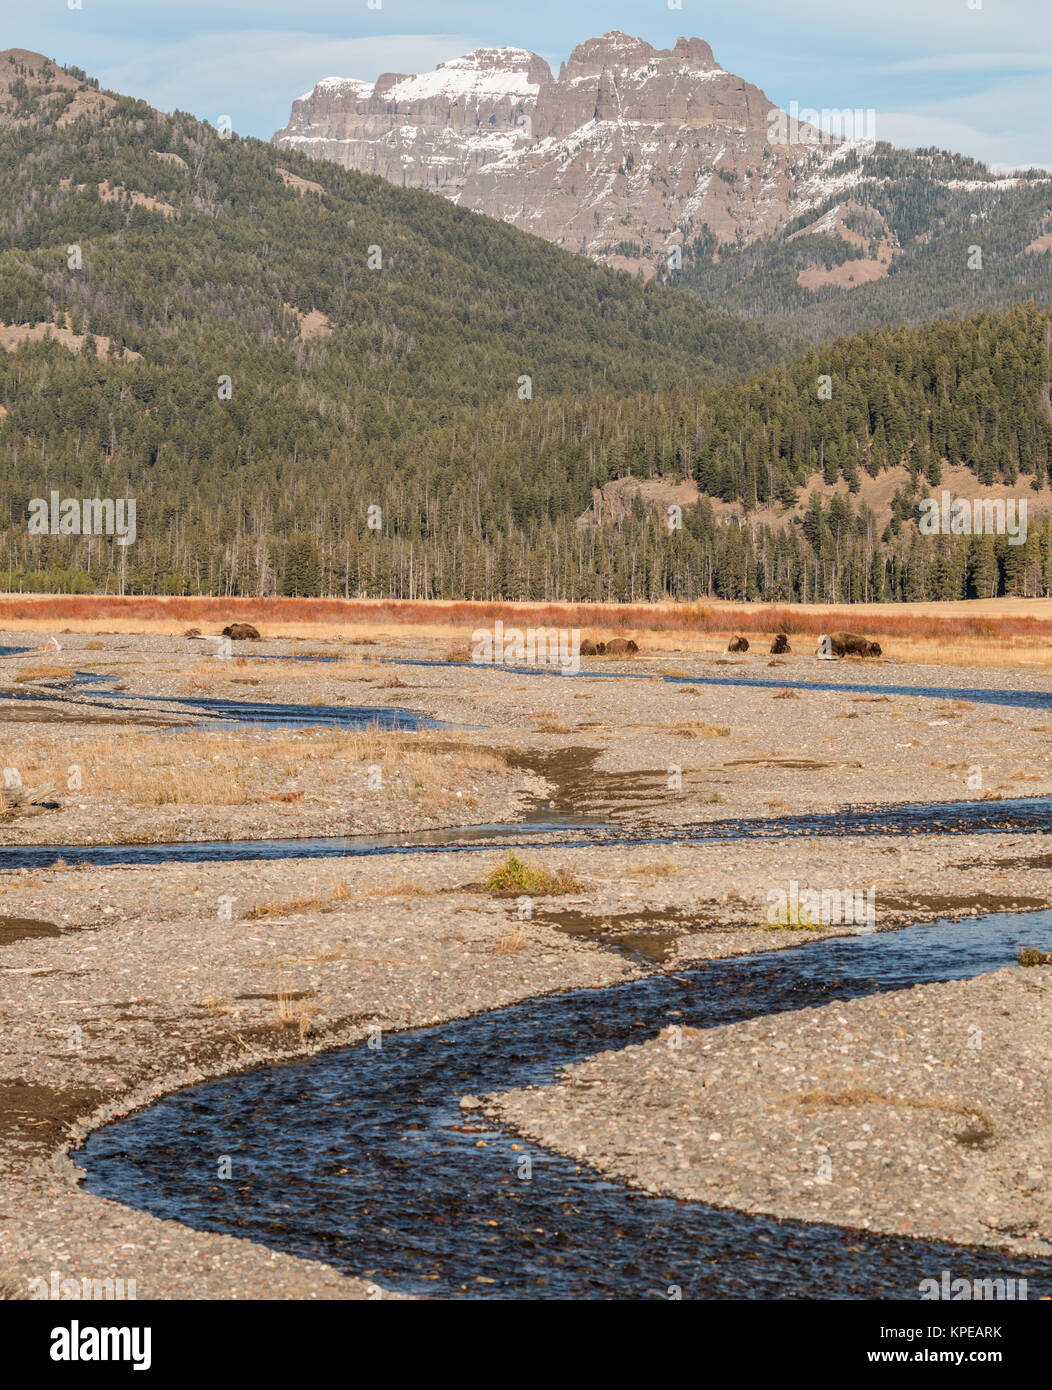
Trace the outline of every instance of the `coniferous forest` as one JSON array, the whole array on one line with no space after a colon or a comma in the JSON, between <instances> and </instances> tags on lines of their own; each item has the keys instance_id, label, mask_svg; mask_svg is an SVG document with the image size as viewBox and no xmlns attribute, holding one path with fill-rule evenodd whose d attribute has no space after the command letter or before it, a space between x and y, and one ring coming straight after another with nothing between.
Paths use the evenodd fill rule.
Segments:
<instances>
[{"instance_id":1,"label":"coniferous forest","mask_svg":"<svg viewBox=\"0 0 1052 1390\"><path fill-rule=\"evenodd\" d=\"M431 196L215 131L191 118L118 97L100 114L59 123L65 97L24 83L0 123L0 316L9 350L0 352L0 556L12 591L319 595L602 600L716 597L845 601L1052 593L1052 316L1045 291L1052 254L1027 259L1028 302L1011 282L982 311L958 318L968 301L932 300L939 322L868 329L825 343L808 342L797 315L747 319L679 288L642 283ZM984 485L1025 482L1051 501L1032 514L1025 546L1000 537L922 537L915 526L919 501L938 490L947 466L964 466ZM29 500L50 495L137 499L137 542L125 548L104 537L29 534ZM579 526L596 487L622 477L693 479L703 495L673 530L639 502L616 526ZM865 501L866 483L898 465L909 474L883 522ZM815 474L839 490L788 515Z\"/></svg>"}]
</instances>

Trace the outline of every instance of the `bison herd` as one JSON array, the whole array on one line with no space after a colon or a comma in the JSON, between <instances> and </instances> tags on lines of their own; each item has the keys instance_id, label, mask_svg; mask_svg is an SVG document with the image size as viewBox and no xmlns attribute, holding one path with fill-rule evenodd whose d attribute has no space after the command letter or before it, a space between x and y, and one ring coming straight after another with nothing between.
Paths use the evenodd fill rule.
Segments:
<instances>
[{"instance_id":1,"label":"bison herd","mask_svg":"<svg viewBox=\"0 0 1052 1390\"><path fill-rule=\"evenodd\" d=\"M635 655L639 650L638 645L632 639L615 638L608 642L595 642L589 639L582 640L580 647L580 654L585 656L620 655Z\"/></svg>"},{"instance_id":2,"label":"bison herd","mask_svg":"<svg viewBox=\"0 0 1052 1390\"><path fill-rule=\"evenodd\" d=\"M836 632L820 637L815 655L821 657L834 657L855 656L863 658L880 657L882 653L879 644L857 634L842 632ZM631 656L639 651L638 645L631 639L615 638L607 642L584 639L580 645L580 653L584 656ZM783 632L775 635L771 641L770 654L776 656L791 654L792 648L787 634ZM728 643L727 653L747 653L750 649L750 642L744 635L735 634Z\"/></svg>"},{"instance_id":3,"label":"bison herd","mask_svg":"<svg viewBox=\"0 0 1052 1390\"><path fill-rule=\"evenodd\" d=\"M261 640L261 634L253 625L239 622L230 624L223 629L221 636L228 638L232 641ZM183 635L189 639L201 639L202 635L198 628L190 628Z\"/></svg>"},{"instance_id":4,"label":"bison herd","mask_svg":"<svg viewBox=\"0 0 1052 1390\"><path fill-rule=\"evenodd\" d=\"M780 633L773 639L770 649L771 654L776 655L791 653L791 647L786 634ZM735 635L728 644L727 651L731 653L743 653L749 651L750 644L747 638L741 635Z\"/></svg>"},{"instance_id":5,"label":"bison herd","mask_svg":"<svg viewBox=\"0 0 1052 1390\"><path fill-rule=\"evenodd\" d=\"M853 633L838 632L821 636L815 654L820 657L837 658L847 656L857 656L863 658L874 658L882 655L882 649L877 643ZM773 638L770 648L771 655L784 655L793 652L786 633L779 633ZM750 643L746 637L738 634L728 642L727 653L742 653L750 651Z\"/></svg>"},{"instance_id":6,"label":"bison herd","mask_svg":"<svg viewBox=\"0 0 1052 1390\"><path fill-rule=\"evenodd\" d=\"M862 658L874 658L883 655L880 645L858 634L843 632L821 635L815 655L829 659L853 655ZM584 639L580 645L580 654L584 656L632 656L639 652L639 647L634 640L618 637L606 642ZM237 622L230 624L223 629L222 635L232 641L261 641L260 632L250 624ZM786 633L778 633L771 642L770 651L772 655L784 655L793 652ZM750 643L744 635L737 634L729 642L727 648L728 653L744 653L749 651ZM191 628L184 634L188 638L200 638L199 629Z\"/></svg>"}]
</instances>

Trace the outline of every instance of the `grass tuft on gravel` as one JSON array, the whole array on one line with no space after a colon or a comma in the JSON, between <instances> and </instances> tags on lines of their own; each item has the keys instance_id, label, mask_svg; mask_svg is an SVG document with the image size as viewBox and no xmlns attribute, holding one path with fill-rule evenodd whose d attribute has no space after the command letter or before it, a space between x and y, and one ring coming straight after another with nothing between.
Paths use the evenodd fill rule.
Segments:
<instances>
[{"instance_id":1,"label":"grass tuft on gravel","mask_svg":"<svg viewBox=\"0 0 1052 1390\"><path fill-rule=\"evenodd\" d=\"M822 922L813 923L806 909L800 905L794 909L787 904L784 909L780 910L775 920L764 920L763 926L770 930L822 931Z\"/></svg>"},{"instance_id":2,"label":"grass tuft on gravel","mask_svg":"<svg viewBox=\"0 0 1052 1390\"><path fill-rule=\"evenodd\" d=\"M527 864L516 856L513 851L509 853L503 862L489 875L484 884L485 890L496 896L514 895L522 893L532 895L557 895L579 891L582 887L567 870L560 870L555 874Z\"/></svg>"},{"instance_id":3,"label":"grass tuft on gravel","mask_svg":"<svg viewBox=\"0 0 1052 1390\"><path fill-rule=\"evenodd\" d=\"M61 680L72 679L75 673L72 666L41 663L35 665L22 667L13 678L15 683L27 683L42 680Z\"/></svg>"},{"instance_id":4,"label":"grass tuft on gravel","mask_svg":"<svg viewBox=\"0 0 1052 1390\"><path fill-rule=\"evenodd\" d=\"M1033 947L1023 947L1019 949L1018 961L1019 965L1024 967L1048 965L1052 965L1052 953L1043 952Z\"/></svg>"}]
</instances>

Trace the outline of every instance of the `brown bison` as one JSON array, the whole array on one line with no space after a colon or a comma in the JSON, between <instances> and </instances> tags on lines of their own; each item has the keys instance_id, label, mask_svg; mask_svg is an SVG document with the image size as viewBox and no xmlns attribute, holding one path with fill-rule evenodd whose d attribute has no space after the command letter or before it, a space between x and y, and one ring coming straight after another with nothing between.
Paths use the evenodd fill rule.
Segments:
<instances>
[{"instance_id":1,"label":"brown bison","mask_svg":"<svg viewBox=\"0 0 1052 1390\"><path fill-rule=\"evenodd\" d=\"M832 655L836 657L855 656L864 658L881 656L882 652L880 645L856 634L843 632L836 632L820 638L817 655Z\"/></svg>"},{"instance_id":2,"label":"brown bison","mask_svg":"<svg viewBox=\"0 0 1052 1390\"><path fill-rule=\"evenodd\" d=\"M580 654L586 656L593 656L597 654L597 644L589 639L583 639L580 645Z\"/></svg>"},{"instance_id":3,"label":"brown bison","mask_svg":"<svg viewBox=\"0 0 1052 1390\"><path fill-rule=\"evenodd\" d=\"M745 652L749 650L749 642L744 636L736 635L728 644L727 651L732 653Z\"/></svg>"},{"instance_id":4,"label":"brown bison","mask_svg":"<svg viewBox=\"0 0 1052 1390\"><path fill-rule=\"evenodd\" d=\"M631 639L615 638L605 644L605 655L635 655L639 650L638 645Z\"/></svg>"},{"instance_id":5,"label":"brown bison","mask_svg":"<svg viewBox=\"0 0 1052 1390\"><path fill-rule=\"evenodd\" d=\"M252 625L245 623L232 623L223 629L222 635L234 641L261 640L259 631Z\"/></svg>"},{"instance_id":6,"label":"brown bison","mask_svg":"<svg viewBox=\"0 0 1052 1390\"><path fill-rule=\"evenodd\" d=\"M770 650L772 655L779 655L791 653L791 647L787 635L783 633L778 633L773 640Z\"/></svg>"}]
</instances>

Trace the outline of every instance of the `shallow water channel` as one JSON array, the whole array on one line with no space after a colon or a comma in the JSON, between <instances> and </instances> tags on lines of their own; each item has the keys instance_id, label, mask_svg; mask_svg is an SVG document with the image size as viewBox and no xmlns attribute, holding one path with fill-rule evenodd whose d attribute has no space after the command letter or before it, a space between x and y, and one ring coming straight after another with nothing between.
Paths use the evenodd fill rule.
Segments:
<instances>
[{"instance_id":1,"label":"shallow water channel","mask_svg":"<svg viewBox=\"0 0 1052 1390\"><path fill-rule=\"evenodd\" d=\"M77 671L68 683L68 689L35 689L5 692L4 698L28 702L58 703L73 709L121 709L108 701L132 701L173 706L172 714L192 714L194 728L233 723L268 729L281 728L322 727L354 730L409 731L446 729L454 726L401 706L372 706L305 704L232 700L213 698L137 694L105 686L115 686L119 678L93 672ZM91 698L84 698L78 693L87 690L94 692Z\"/></svg>"},{"instance_id":2,"label":"shallow water channel","mask_svg":"<svg viewBox=\"0 0 1052 1390\"><path fill-rule=\"evenodd\" d=\"M489 1298L667 1298L674 1287L686 1298L917 1299L924 1278L1028 1278L1030 1300L1052 1293L1052 1261L744 1214L634 1192L461 1112L460 1096L549 1082L562 1066L590 1055L644 1041L670 1022L700 1028L938 980L971 976L1009 965L1023 943L1052 949L1052 911L854 936L647 977L624 984L536 999L441 1026L384 1036L378 1050L365 1043L294 1064L272 1065L184 1090L95 1133L76 1156L90 1191L198 1229L238 1235L413 1294ZM232 1158L232 1179L216 1178L221 1155ZM526 1153L533 1169L528 1181L519 1176Z\"/></svg>"},{"instance_id":3,"label":"shallow water channel","mask_svg":"<svg viewBox=\"0 0 1052 1390\"><path fill-rule=\"evenodd\" d=\"M822 835L849 837L876 835L897 836L939 833L1043 833L1052 827L1052 799L1041 797L991 802L977 800L946 803L921 803L797 815L724 819L650 832L605 825L589 817L557 814L545 809L531 813L521 821L387 834L338 837L85 845L31 845L0 847L0 870L49 867L59 861L67 865L151 864L259 860L349 858L395 854L464 852L527 847L581 849L604 846L637 848Z\"/></svg>"},{"instance_id":4,"label":"shallow water channel","mask_svg":"<svg viewBox=\"0 0 1052 1390\"><path fill-rule=\"evenodd\" d=\"M234 1234L415 1294L470 1297L665 1298L677 1287L685 1298L916 1298L923 1278L1028 1278L1030 1299L1052 1294L1052 1258L1036 1260L821 1225L759 1217L632 1192L562 1158L462 1114L460 1096L549 1082L565 1064L644 1040L672 1021L700 1028L1010 965L1022 944L1052 950L1052 912L997 916L838 939L523 1003L438 1027L383 1036L381 1049L361 1045L188 1088L94 1134L76 1157L91 1191L194 1227ZM1051 824L1048 797L992 802L971 801L707 822L654 835L541 812L530 822L383 836L301 840L90 846L23 846L0 849L0 869L83 863L103 865L470 851L541 842L545 847L640 846L791 836L1043 831ZM393 729L447 727L407 709L180 699L174 702L201 719L274 727L319 724ZM1048 693L710 677L664 679L677 682L917 695L1049 709ZM109 679L78 671L77 686L122 702L123 692L99 690ZM234 1161L231 1181L215 1177L222 1154ZM59 692L34 691L20 698L69 700ZM532 1163L528 1182L519 1177L524 1153Z\"/></svg>"}]
</instances>

